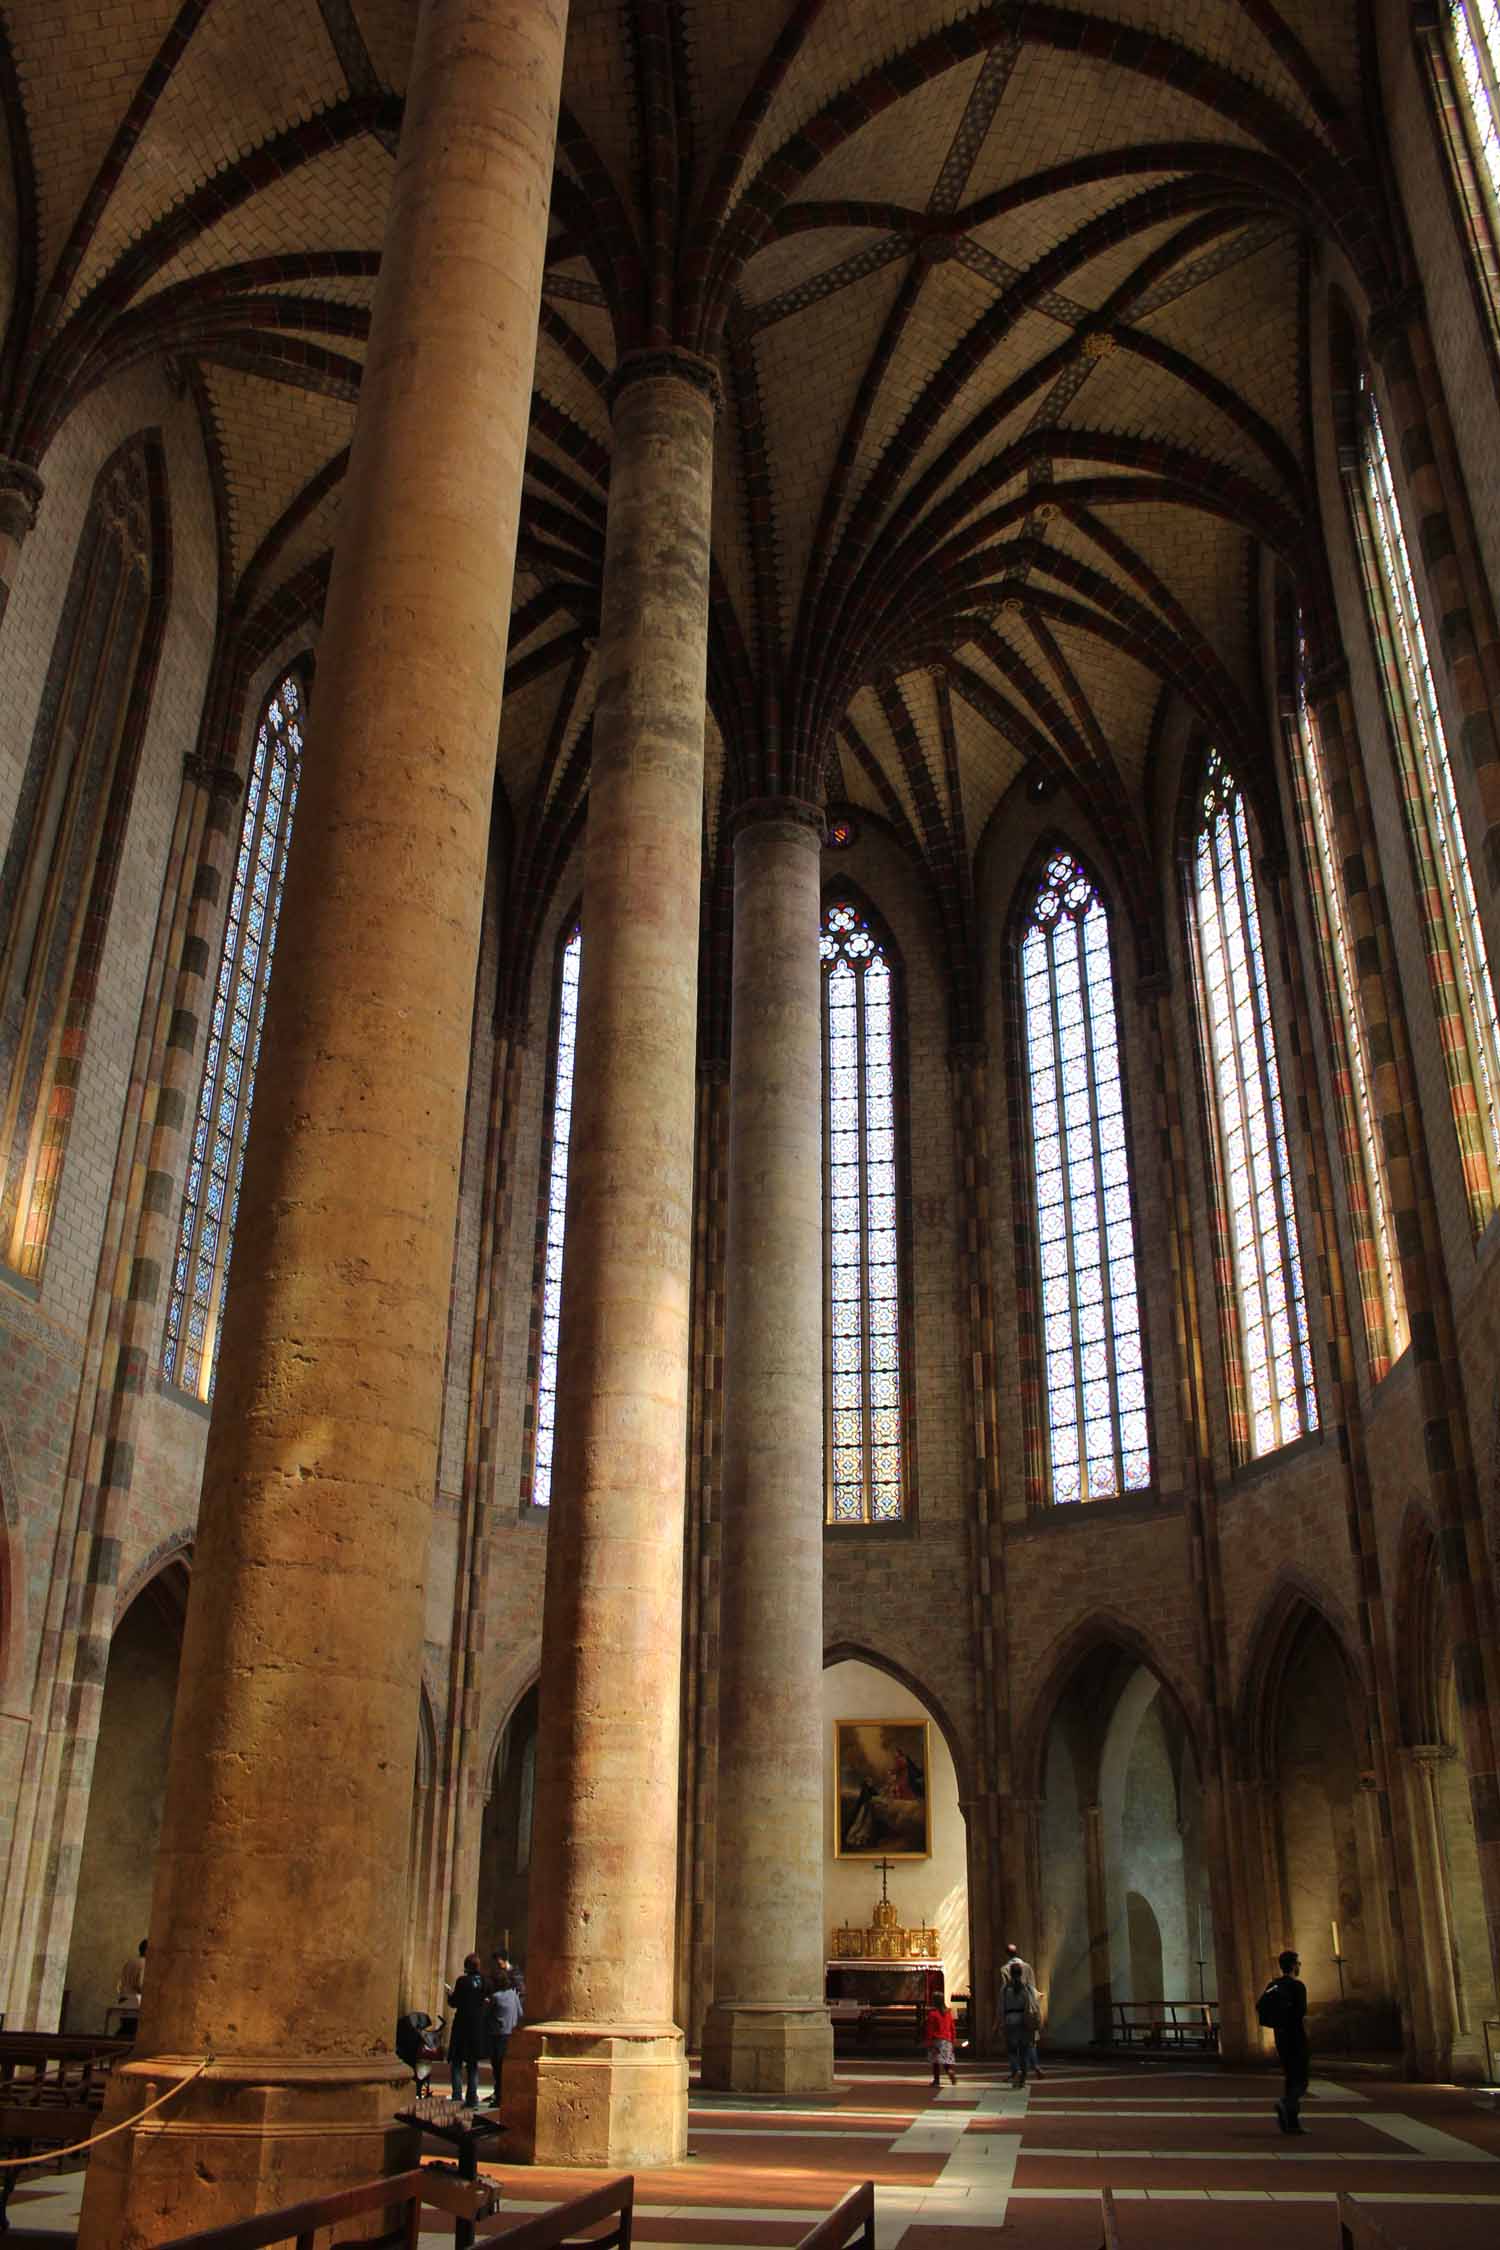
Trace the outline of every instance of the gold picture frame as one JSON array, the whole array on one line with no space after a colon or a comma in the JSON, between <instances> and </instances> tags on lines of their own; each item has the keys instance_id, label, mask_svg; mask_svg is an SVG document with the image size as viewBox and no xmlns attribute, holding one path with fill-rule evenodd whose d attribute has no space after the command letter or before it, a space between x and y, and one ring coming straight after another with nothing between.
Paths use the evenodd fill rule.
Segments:
<instances>
[{"instance_id":1,"label":"gold picture frame","mask_svg":"<svg viewBox=\"0 0 1500 2250\"><path fill-rule=\"evenodd\" d=\"M834 1849L836 1858L863 1860L917 1860L931 1857L930 1724L926 1719L836 1719L834 1723Z\"/></svg>"}]
</instances>

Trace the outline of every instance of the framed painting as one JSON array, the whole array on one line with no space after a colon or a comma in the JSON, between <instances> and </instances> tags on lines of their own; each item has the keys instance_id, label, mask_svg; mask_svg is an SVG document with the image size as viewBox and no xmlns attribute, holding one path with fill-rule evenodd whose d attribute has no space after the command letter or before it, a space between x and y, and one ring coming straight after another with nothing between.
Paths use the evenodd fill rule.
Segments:
<instances>
[{"instance_id":1,"label":"framed painting","mask_svg":"<svg viewBox=\"0 0 1500 2250\"><path fill-rule=\"evenodd\" d=\"M931 1855L929 1727L926 1720L838 1720L834 1721L835 1817L835 1856L867 1860L927 1858Z\"/></svg>"}]
</instances>

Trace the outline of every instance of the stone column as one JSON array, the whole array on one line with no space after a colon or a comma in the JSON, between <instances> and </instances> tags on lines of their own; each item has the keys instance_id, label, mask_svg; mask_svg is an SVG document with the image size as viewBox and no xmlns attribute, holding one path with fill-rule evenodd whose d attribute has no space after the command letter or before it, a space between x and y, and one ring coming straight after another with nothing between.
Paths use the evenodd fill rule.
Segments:
<instances>
[{"instance_id":1,"label":"stone column","mask_svg":"<svg viewBox=\"0 0 1500 2250\"><path fill-rule=\"evenodd\" d=\"M1084 1807L1085 1870L1092 2006L1095 2042L1105 2047L1113 2040L1112 1988L1110 1950L1110 1911L1103 1806L1092 1802Z\"/></svg>"},{"instance_id":2,"label":"stone column","mask_svg":"<svg viewBox=\"0 0 1500 2250\"><path fill-rule=\"evenodd\" d=\"M562 0L426 0L420 18L326 620L241 1202L198 1531L137 2058L112 2076L106 2119L124 2125L157 2093L185 2086L169 2110L103 2144L90 2164L80 2240L87 2250L127 2250L374 2176L407 2149L391 2121L402 2075L391 2051L401 1961L423 1612L477 949L564 36Z\"/></svg>"},{"instance_id":3,"label":"stone column","mask_svg":"<svg viewBox=\"0 0 1500 2250\"><path fill-rule=\"evenodd\" d=\"M22 545L34 526L43 493L42 481L34 470L22 462L0 455L0 622L4 618Z\"/></svg>"},{"instance_id":4,"label":"stone column","mask_svg":"<svg viewBox=\"0 0 1500 2250\"><path fill-rule=\"evenodd\" d=\"M689 353L661 349L628 357L618 369L582 906L582 950L568 1210L568 1264L559 1342L557 1440L545 1595L528 1983L533 2018L513 2040L507 2064L507 2117L538 2162L634 2168L679 2160L685 2154L687 2073L682 2032L673 2021L687 1377L689 1355L697 981L715 370Z\"/></svg>"},{"instance_id":5,"label":"stone column","mask_svg":"<svg viewBox=\"0 0 1500 2250\"><path fill-rule=\"evenodd\" d=\"M736 829L719 1670L718 1799L714 1997L702 2034L705 2085L761 2093L828 2090L832 2085L832 2031L824 2001L822 1651L822 1556L824 1503L822 1200L822 1037L819 945L821 815L813 806L781 798L743 807Z\"/></svg>"}]
</instances>

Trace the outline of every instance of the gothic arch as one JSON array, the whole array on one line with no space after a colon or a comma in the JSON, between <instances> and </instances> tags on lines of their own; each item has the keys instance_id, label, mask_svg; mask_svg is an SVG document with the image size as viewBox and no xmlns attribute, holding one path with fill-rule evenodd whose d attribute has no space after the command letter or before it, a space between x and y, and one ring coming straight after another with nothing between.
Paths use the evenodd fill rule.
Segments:
<instances>
[{"instance_id":1,"label":"gothic arch","mask_svg":"<svg viewBox=\"0 0 1500 2250\"><path fill-rule=\"evenodd\" d=\"M1070 1688L1089 1659L1114 1655L1120 1660L1122 1686L1126 1668L1134 1663L1155 1677L1201 1770L1202 1766L1200 1735L1195 1706L1146 1636L1114 1612L1099 1610L1078 1624L1058 1644L1041 1688L1034 1693L1028 1715L1018 1731L1014 1768L1017 1794L1038 1799L1043 1793L1047 1741L1053 1722Z\"/></svg>"},{"instance_id":2,"label":"gothic arch","mask_svg":"<svg viewBox=\"0 0 1500 2250\"><path fill-rule=\"evenodd\" d=\"M177 1609L180 1625L185 1609L193 1555L194 1533L190 1527L175 1532L156 1544L138 1565L118 1591L114 1619L116 1629L132 1605L148 1587L161 1581L164 1600Z\"/></svg>"},{"instance_id":3,"label":"gothic arch","mask_svg":"<svg viewBox=\"0 0 1500 2250\"><path fill-rule=\"evenodd\" d=\"M927 1683L895 1659L861 1643L845 1640L825 1646L823 1665L824 1670L843 1662L858 1662L886 1674L919 1700L931 1714L943 1737L958 1777L961 1801L967 1801L977 1785L963 1739L940 1698Z\"/></svg>"},{"instance_id":4,"label":"gothic arch","mask_svg":"<svg viewBox=\"0 0 1500 2250\"><path fill-rule=\"evenodd\" d=\"M540 1666L534 1662L525 1673L492 1725L480 1771L485 1792L490 1792L498 1776L497 1765L506 1741L508 1730L520 1706L526 1697L540 1682Z\"/></svg>"},{"instance_id":5,"label":"gothic arch","mask_svg":"<svg viewBox=\"0 0 1500 2250\"><path fill-rule=\"evenodd\" d=\"M1237 1731L1246 1770L1269 1782L1275 1777L1277 1732L1287 1671L1309 1628L1324 1627L1339 1659L1347 1697L1347 1716L1356 1743L1366 1742L1368 1732L1360 1669L1350 1655L1348 1637L1338 1619L1336 1602L1319 1584L1299 1570L1285 1569L1263 1600L1250 1637L1238 1702Z\"/></svg>"}]
</instances>

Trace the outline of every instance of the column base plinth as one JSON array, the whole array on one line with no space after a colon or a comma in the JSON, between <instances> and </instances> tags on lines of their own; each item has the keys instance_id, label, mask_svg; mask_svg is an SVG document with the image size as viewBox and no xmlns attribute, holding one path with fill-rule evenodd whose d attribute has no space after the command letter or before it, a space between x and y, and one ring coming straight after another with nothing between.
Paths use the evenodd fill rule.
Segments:
<instances>
[{"instance_id":1,"label":"column base plinth","mask_svg":"<svg viewBox=\"0 0 1500 2250\"><path fill-rule=\"evenodd\" d=\"M421 2136L393 2119L412 2081L395 2055L306 2062L275 2055L226 2057L149 2118L103 2142L90 2158L78 2238L79 2250L144 2250L183 2233L271 2211L416 2166ZM100 2126L121 2125L192 2074L200 2057L161 2056L124 2062L110 2076Z\"/></svg>"},{"instance_id":2,"label":"column base plinth","mask_svg":"<svg viewBox=\"0 0 1500 2250\"><path fill-rule=\"evenodd\" d=\"M829 2092L833 2084L833 2030L825 2007L819 2005L807 2008L773 2007L747 2003L715 2003L705 2019L702 2043L702 2082L705 2087L736 2092L766 2094Z\"/></svg>"},{"instance_id":3,"label":"column base plinth","mask_svg":"<svg viewBox=\"0 0 1500 2250\"><path fill-rule=\"evenodd\" d=\"M522 2155L537 2163L562 2166L639 2168L674 2164L686 2157L688 2072L683 2034L676 2025L660 2023L600 2024L553 2021L522 2025L511 2040L506 2056L504 2118Z\"/></svg>"}]
</instances>

